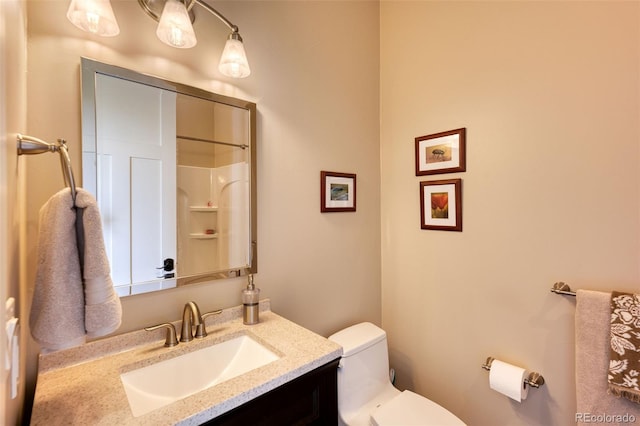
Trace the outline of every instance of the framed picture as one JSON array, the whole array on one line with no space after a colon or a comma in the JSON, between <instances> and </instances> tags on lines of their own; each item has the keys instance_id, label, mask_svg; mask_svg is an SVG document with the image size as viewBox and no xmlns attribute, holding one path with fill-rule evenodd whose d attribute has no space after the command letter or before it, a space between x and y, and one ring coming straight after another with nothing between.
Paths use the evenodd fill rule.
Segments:
<instances>
[{"instance_id":1,"label":"framed picture","mask_svg":"<svg viewBox=\"0 0 640 426\"><path fill-rule=\"evenodd\" d=\"M356 174L321 171L321 212L343 212L356 211Z\"/></svg>"},{"instance_id":2,"label":"framed picture","mask_svg":"<svg viewBox=\"0 0 640 426\"><path fill-rule=\"evenodd\" d=\"M450 180L426 181L420 182L421 224L421 229L437 230L462 231L462 214L461 179L452 179Z\"/></svg>"},{"instance_id":3,"label":"framed picture","mask_svg":"<svg viewBox=\"0 0 640 426\"><path fill-rule=\"evenodd\" d=\"M415 138L415 148L416 176L437 174L455 172L464 172L466 169L465 147L466 143L466 128L461 128L453 130Z\"/></svg>"}]
</instances>

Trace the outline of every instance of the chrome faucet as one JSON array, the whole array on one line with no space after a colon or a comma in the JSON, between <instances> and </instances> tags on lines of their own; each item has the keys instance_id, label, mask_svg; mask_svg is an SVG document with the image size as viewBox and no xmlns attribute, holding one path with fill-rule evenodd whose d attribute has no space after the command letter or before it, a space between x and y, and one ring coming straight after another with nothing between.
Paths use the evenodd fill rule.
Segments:
<instances>
[{"instance_id":1,"label":"chrome faucet","mask_svg":"<svg viewBox=\"0 0 640 426\"><path fill-rule=\"evenodd\" d=\"M196 327L195 338L201 338L206 336L206 332L203 319L198 306L193 300L185 304L183 312L181 336L180 338L180 342L188 342L194 339L193 327Z\"/></svg>"},{"instance_id":2,"label":"chrome faucet","mask_svg":"<svg viewBox=\"0 0 640 426\"><path fill-rule=\"evenodd\" d=\"M205 320L207 317L220 314L223 310L218 310L201 314L199 307L193 300L185 304L183 312L181 336L179 342L189 342L195 338L200 339L206 337L207 333L205 325ZM153 331L163 327L167 329L165 342L165 346L170 347L177 345L178 343L175 326L170 323L163 323L153 326L143 328L147 331Z\"/></svg>"},{"instance_id":3,"label":"chrome faucet","mask_svg":"<svg viewBox=\"0 0 640 426\"><path fill-rule=\"evenodd\" d=\"M223 310L218 310L202 314L201 314L198 306L195 301L191 301L186 303L183 311L182 326L180 342L189 342L194 338L198 339L206 337L207 333L204 319L210 316L220 314ZM195 332L193 329L195 326Z\"/></svg>"}]
</instances>

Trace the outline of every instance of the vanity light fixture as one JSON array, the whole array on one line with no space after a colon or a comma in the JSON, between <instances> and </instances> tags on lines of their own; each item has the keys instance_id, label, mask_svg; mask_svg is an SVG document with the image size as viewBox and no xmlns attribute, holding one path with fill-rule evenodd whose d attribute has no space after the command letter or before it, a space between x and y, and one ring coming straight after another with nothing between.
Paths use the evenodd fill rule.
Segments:
<instances>
[{"instance_id":1,"label":"vanity light fixture","mask_svg":"<svg viewBox=\"0 0 640 426\"><path fill-rule=\"evenodd\" d=\"M218 68L223 75L234 78L244 78L250 75L250 69L244 48L243 41L237 26L233 24L218 11L202 0L138 0L140 5L150 17L159 22L156 34L161 41L170 46L180 48L189 48L195 46L197 41L192 25L195 19L195 15L191 9L196 4L200 6L215 16L231 30L225 45ZM67 13L67 18L75 25L85 31L104 36L116 36L120 31L111 7L110 0L72 0Z\"/></svg>"},{"instance_id":2,"label":"vanity light fixture","mask_svg":"<svg viewBox=\"0 0 640 426\"><path fill-rule=\"evenodd\" d=\"M195 16L192 9L195 4L200 6L219 19L231 30L221 57L218 69L224 75L235 78L243 78L250 75L250 70L243 44L243 40L238 31L238 27L232 23L218 11L202 0L137 0L142 8L154 19L159 22L158 28L156 33L161 41L173 47L186 48L196 44L196 37L192 26Z\"/></svg>"},{"instance_id":3,"label":"vanity light fixture","mask_svg":"<svg viewBox=\"0 0 640 426\"><path fill-rule=\"evenodd\" d=\"M75 26L85 31L101 36L116 36L120 31L109 0L71 0L66 16Z\"/></svg>"},{"instance_id":4,"label":"vanity light fixture","mask_svg":"<svg viewBox=\"0 0 640 426\"><path fill-rule=\"evenodd\" d=\"M177 0L167 0L164 5L163 11L160 18L156 32L157 37L164 43L170 46L178 48L191 48L197 44L196 36L192 26L191 20L187 10L185 4Z\"/></svg>"}]
</instances>

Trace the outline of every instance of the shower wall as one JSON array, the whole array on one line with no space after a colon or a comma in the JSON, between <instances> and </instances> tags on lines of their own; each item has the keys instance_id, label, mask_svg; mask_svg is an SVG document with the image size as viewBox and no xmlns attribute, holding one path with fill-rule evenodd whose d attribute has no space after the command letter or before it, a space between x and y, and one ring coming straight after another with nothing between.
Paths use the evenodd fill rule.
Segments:
<instances>
[{"instance_id":1,"label":"shower wall","mask_svg":"<svg viewBox=\"0 0 640 426\"><path fill-rule=\"evenodd\" d=\"M249 263L249 237L248 233L249 207L247 203L249 186L247 163L236 163L230 165L214 168L187 166L178 166L177 179L178 215L178 255L177 268L178 276L184 276L243 268Z\"/></svg>"}]
</instances>

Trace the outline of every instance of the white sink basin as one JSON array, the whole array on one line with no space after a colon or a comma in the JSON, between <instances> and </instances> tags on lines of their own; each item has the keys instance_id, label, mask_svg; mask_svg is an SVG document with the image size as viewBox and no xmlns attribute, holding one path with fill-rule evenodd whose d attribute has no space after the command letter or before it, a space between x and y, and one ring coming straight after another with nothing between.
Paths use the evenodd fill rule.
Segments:
<instances>
[{"instance_id":1,"label":"white sink basin","mask_svg":"<svg viewBox=\"0 0 640 426\"><path fill-rule=\"evenodd\" d=\"M121 374L121 378L133 415L137 417L240 375L279 359L277 355L247 335L244 335L173 358Z\"/></svg>"}]
</instances>

